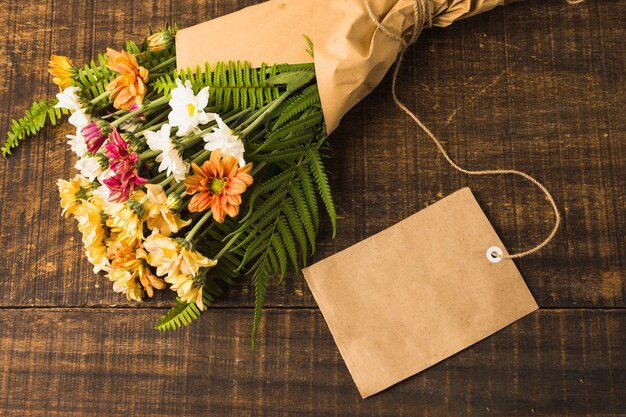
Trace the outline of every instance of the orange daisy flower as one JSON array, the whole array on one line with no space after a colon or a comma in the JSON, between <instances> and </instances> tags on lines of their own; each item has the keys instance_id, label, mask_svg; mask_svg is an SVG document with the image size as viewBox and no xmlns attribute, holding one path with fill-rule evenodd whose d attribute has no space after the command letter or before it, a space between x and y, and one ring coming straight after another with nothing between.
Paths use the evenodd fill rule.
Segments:
<instances>
[{"instance_id":1,"label":"orange daisy flower","mask_svg":"<svg viewBox=\"0 0 626 417\"><path fill-rule=\"evenodd\" d=\"M48 72L53 76L52 80L54 84L58 85L61 91L70 86L71 82L73 64L71 60L64 56L52 55L49 61L49 67Z\"/></svg>"},{"instance_id":2,"label":"orange daisy flower","mask_svg":"<svg viewBox=\"0 0 626 417\"><path fill-rule=\"evenodd\" d=\"M133 105L141 105L147 90L146 84L149 73L147 69L139 65L135 56L125 51L119 52L107 47L107 55L109 59L107 63L108 68L120 74L111 82L105 88L111 92L110 98L115 100L113 104L115 108L120 109L130 110Z\"/></svg>"},{"instance_id":3,"label":"orange daisy flower","mask_svg":"<svg viewBox=\"0 0 626 417\"><path fill-rule=\"evenodd\" d=\"M238 214L240 205L242 201L241 195L253 181L253 177L249 174L252 168L251 162L239 169L237 161L233 156L222 158L220 149L212 152L209 160L200 167L192 162L192 167L195 174L187 177L184 182L187 188L186 193L193 196L188 206L190 212L199 212L211 208L213 217L217 222L222 223L226 215L234 217Z\"/></svg>"}]
</instances>

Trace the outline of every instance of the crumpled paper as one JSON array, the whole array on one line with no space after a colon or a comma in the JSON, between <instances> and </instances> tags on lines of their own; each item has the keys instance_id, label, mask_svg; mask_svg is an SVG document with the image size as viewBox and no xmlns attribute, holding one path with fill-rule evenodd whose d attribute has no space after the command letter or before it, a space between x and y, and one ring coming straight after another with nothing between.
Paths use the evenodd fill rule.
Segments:
<instances>
[{"instance_id":1,"label":"crumpled paper","mask_svg":"<svg viewBox=\"0 0 626 417\"><path fill-rule=\"evenodd\" d=\"M327 132L331 133L338 125L343 116L378 85L397 57L401 46L399 41L391 39L376 28L367 11L364 0L271 0L179 31L176 36L177 68L182 69L222 61L248 61L253 65L287 63L291 64L308 63L312 61L304 35L312 40L314 47L314 63ZM507 0L426 0L431 13L433 26L447 26L456 20L474 15L511 1ZM413 0L370 0L371 8L383 25L395 33L405 34L412 29L413 21Z\"/></svg>"}]
</instances>

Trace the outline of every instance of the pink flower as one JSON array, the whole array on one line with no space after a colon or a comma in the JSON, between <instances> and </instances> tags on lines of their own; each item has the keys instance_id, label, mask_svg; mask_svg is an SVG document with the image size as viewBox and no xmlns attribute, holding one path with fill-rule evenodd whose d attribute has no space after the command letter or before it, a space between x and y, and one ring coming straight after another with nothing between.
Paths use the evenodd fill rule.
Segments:
<instances>
[{"instance_id":1,"label":"pink flower","mask_svg":"<svg viewBox=\"0 0 626 417\"><path fill-rule=\"evenodd\" d=\"M138 155L134 152L129 152L127 143L115 128L109 135L109 140L105 147L106 149L105 154L109 159L109 166L116 174L124 176L129 171L136 169L136 164L138 160Z\"/></svg>"},{"instance_id":2,"label":"pink flower","mask_svg":"<svg viewBox=\"0 0 626 417\"><path fill-rule=\"evenodd\" d=\"M110 191L109 201L119 203L127 201L136 189L138 187L147 183L148 181L137 174L136 169L131 172L127 172L125 176L116 175L103 181Z\"/></svg>"},{"instance_id":3,"label":"pink flower","mask_svg":"<svg viewBox=\"0 0 626 417\"><path fill-rule=\"evenodd\" d=\"M127 143L115 128L109 135L109 140L105 147L106 149L105 154L109 159L109 167L116 175L103 181L109 189L111 193L108 201L117 202L122 202L127 201L136 188L148 182L147 180L139 176L137 169L137 163L139 159L135 152L129 152Z\"/></svg>"},{"instance_id":4,"label":"pink flower","mask_svg":"<svg viewBox=\"0 0 626 417\"><path fill-rule=\"evenodd\" d=\"M105 135L100 127L96 122L93 122L88 124L81 129L81 133L85 139L88 151L95 154L100 148L106 139L106 135Z\"/></svg>"}]
</instances>

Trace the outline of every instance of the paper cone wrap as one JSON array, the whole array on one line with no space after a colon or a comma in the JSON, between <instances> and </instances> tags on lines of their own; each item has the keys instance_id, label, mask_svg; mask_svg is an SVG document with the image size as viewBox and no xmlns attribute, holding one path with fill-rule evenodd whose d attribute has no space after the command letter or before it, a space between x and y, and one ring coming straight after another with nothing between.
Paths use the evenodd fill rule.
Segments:
<instances>
[{"instance_id":1,"label":"paper cone wrap","mask_svg":"<svg viewBox=\"0 0 626 417\"><path fill-rule=\"evenodd\" d=\"M182 69L224 61L248 61L255 67L263 64L294 64L314 62L317 80L327 132L331 133L338 125L342 117L377 86L394 62L401 48L400 42L392 39L377 29L367 11L364 0L272 0L178 31L176 38L177 68ZM504 4L508 0L427 0L434 26L447 26L456 20L474 15ZM411 30L413 23L413 0L369 0L372 10L386 28L395 33L406 33ZM309 55L307 43L304 36L308 37L314 44L314 59Z\"/></svg>"}]
</instances>

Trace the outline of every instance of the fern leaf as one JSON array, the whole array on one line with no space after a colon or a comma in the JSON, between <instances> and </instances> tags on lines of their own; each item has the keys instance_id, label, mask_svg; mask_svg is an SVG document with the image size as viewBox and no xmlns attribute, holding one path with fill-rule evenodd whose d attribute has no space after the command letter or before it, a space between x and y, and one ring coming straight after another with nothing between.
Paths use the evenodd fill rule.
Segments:
<instances>
[{"instance_id":1,"label":"fern leaf","mask_svg":"<svg viewBox=\"0 0 626 417\"><path fill-rule=\"evenodd\" d=\"M168 312L166 315L162 316L154 328L157 330L163 331L176 330L189 324L200 316L201 312L195 303L189 303L183 302L180 298L176 298L176 304Z\"/></svg>"},{"instance_id":2,"label":"fern leaf","mask_svg":"<svg viewBox=\"0 0 626 417\"><path fill-rule=\"evenodd\" d=\"M297 251L295 242L294 237L289 227L286 222L284 215L278 219L277 225L278 231L283 242L285 248L289 257L291 263L297 275L299 275L300 270L297 257Z\"/></svg>"},{"instance_id":3,"label":"fern leaf","mask_svg":"<svg viewBox=\"0 0 626 417\"><path fill-rule=\"evenodd\" d=\"M309 240L309 244L311 248L311 254L315 253L315 246L316 234L313 221L307 205L307 203L301 188L299 187L293 187L288 191L293 200L296 206L297 212L307 236Z\"/></svg>"},{"instance_id":4,"label":"fern leaf","mask_svg":"<svg viewBox=\"0 0 626 417\"><path fill-rule=\"evenodd\" d=\"M50 100L44 100L33 102L30 109L26 110L22 118L12 120L10 129L7 134L7 138L1 149L3 156L6 157L11 154L12 150L16 148L22 140L39 132L45 125L48 121L51 125L55 125L61 115L70 113L67 109L56 108L54 107L58 102L57 98Z\"/></svg>"},{"instance_id":5,"label":"fern leaf","mask_svg":"<svg viewBox=\"0 0 626 417\"><path fill-rule=\"evenodd\" d=\"M285 247L284 247L281 239L278 234L273 234L271 241L271 245L278 259L280 270L280 275L279 282L282 282L286 274L287 270L287 253Z\"/></svg>"},{"instance_id":6,"label":"fern leaf","mask_svg":"<svg viewBox=\"0 0 626 417\"><path fill-rule=\"evenodd\" d=\"M265 268L259 268L254 274L252 279L255 287L255 308L253 321L252 340L252 348L254 351L256 336L260 321L262 311L265 300L265 296L269 285L270 275Z\"/></svg>"},{"instance_id":7,"label":"fern leaf","mask_svg":"<svg viewBox=\"0 0 626 417\"><path fill-rule=\"evenodd\" d=\"M192 321L197 319L202 313L195 303L186 303L177 297L175 305L169 310L167 314L161 317L154 328L161 331L177 330L182 327L189 325ZM203 287L203 291L202 298L205 308L209 307L214 301L217 296L221 294L221 289L213 280L208 278Z\"/></svg>"},{"instance_id":8,"label":"fern leaf","mask_svg":"<svg viewBox=\"0 0 626 417\"><path fill-rule=\"evenodd\" d=\"M184 82L189 79L195 92L208 86L210 91L209 106L215 106L218 111L223 111L247 109L254 110L262 107L277 99L282 91L275 85L266 83L270 75L275 73L275 69L264 66L260 68L251 68L248 63L230 62L226 64L220 62L211 70L208 64L203 67L198 67L194 70L190 69L175 71L171 75L167 74L156 79L151 85L160 94L167 95L176 85L177 78Z\"/></svg>"},{"instance_id":9,"label":"fern leaf","mask_svg":"<svg viewBox=\"0 0 626 417\"><path fill-rule=\"evenodd\" d=\"M313 182L312 178L311 180L310 170L306 169L299 169L298 172L298 176L300 183L307 206L312 218L314 227L316 232L319 228L319 212Z\"/></svg>"},{"instance_id":10,"label":"fern leaf","mask_svg":"<svg viewBox=\"0 0 626 417\"><path fill-rule=\"evenodd\" d=\"M333 201L330 188L325 170L320 156L317 150L309 149L307 155L308 165L317 184L319 194L323 202L332 225L333 232L332 236L336 236L336 212Z\"/></svg>"}]
</instances>

